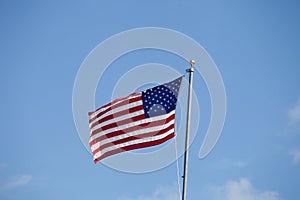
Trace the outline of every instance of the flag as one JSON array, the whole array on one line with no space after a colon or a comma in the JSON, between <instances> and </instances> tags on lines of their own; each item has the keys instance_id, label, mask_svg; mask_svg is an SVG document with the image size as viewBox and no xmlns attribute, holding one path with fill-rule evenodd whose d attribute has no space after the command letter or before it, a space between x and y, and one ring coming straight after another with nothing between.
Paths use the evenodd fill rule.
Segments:
<instances>
[{"instance_id":1,"label":"flag","mask_svg":"<svg viewBox=\"0 0 300 200\"><path fill-rule=\"evenodd\" d=\"M158 145L174 137L175 135L175 112L177 101L177 99L183 76L182 76L172 81L140 92L136 92L122 98L117 99L93 111L88 113L89 117L90 138L89 143L91 148L95 163L104 158L112 155L126 151Z\"/></svg>"}]
</instances>

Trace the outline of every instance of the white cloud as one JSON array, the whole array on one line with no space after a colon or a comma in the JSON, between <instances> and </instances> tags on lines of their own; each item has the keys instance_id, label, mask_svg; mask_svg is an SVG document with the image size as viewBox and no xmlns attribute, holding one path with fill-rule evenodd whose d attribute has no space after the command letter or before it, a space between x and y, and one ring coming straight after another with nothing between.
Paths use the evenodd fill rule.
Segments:
<instances>
[{"instance_id":1,"label":"white cloud","mask_svg":"<svg viewBox=\"0 0 300 200\"><path fill-rule=\"evenodd\" d=\"M17 176L10 179L6 182L3 185L3 189L12 189L22 186L26 185L30 183L32 179L32 176L30 175L20 175L22 176Z\"/></svg>"},{"instance_id":2,"label":"white cloud","mask_svg":"<svg viewBox=\"0 0 300 200\"><path fill-rule=\"evenodd\" d=\"M293 164L295 165L299 163L300 161L300 150L295 150L291 152L290 153L291 157L292 155L293 160Z\"/></svg>"},{"instance_id":3,"label":"white cloud","mask_svg":"<svg viewBox=\"0 0 300 200\"><path fill-rule=\"evenodd\" d=\"M289 123L283 132L284 135L299 134L300 132L300 99L299 99L296 104L287 111L287 114L289 119Z\"/></svg>"},{"instance_id":4,"label":"white cloud","mask_svg":"<svg viewBox=\"0 0 300 200\"><path fill-rule=\"evenodd\" d=\"M295 106L291 108L288 112L289 117L292 122L296 123L300 122L300 99L299 99Z\"/></svg>"},{"instance_id":5,"label":"white cloud","mask_svg":"<svg viewBox=\"0 0 300 200\"><path fill-rule=\"evenodd\" d=\"M214 200L279 200L279 193L275 191L260 191L254 188L249 180L245 178L241 178L241 179L237 181L233 181L231 180L226 182L225 185L221 186L217 186L211 187L211 189Z\"/></svg>"},{"instance_id":6,"label":"white cloud","mask_svg":"<svg viewBox=\"0 0 300 200\"><path fill-rule=\"evenodd\" d=\"M223 159L220 160L217 165L219 165L216 167L222 168L226 168L224 169L231 168L245 168L247 166L248 162L243 160L232 160L223 158Z\"/></svg>"},{"instance_id":7,"label":"white cloud","mask_svg":"<svg viewBox=\"0 0 300 200\"><path fill-rule=\"evenodd\" d=\"M269 190L265 191L261 191L255 188L248 179L244 178L239 179L241 180L231 180L227 181L224 185L218 186L211 186L209 189L209 196L212 197L207 199L218 200L280 200L280 196L278 192ZM150 195L146 196L142 195L135 197L128 197L124 196L117 199L119 200L180 200L181 197L179 196L177 187L174 184L173 186L163 187L159 187Z\"/></svg>"},{"instance_id":8,"label":"white cloud","mask_svg":"<svg viewBox=\"0 0 300 200\"><path fill-rule=\"evenodd\" d=\"M141 195L137 197L133 198L126 197L124 196L117 199L120 200L179 200L180 198L177 190L175 185L173 186L158 187L155 191L154 191L152 195L148 196Z\"/></svg>"}]
</instances>

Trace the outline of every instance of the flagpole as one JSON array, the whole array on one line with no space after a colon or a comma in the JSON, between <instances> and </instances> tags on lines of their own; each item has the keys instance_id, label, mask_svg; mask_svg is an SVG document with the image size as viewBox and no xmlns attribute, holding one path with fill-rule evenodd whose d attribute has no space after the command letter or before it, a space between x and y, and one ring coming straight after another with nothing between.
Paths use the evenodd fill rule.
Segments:
<instances>
[{"instance_id":1,"label":"flagpole","mask_svg":"<svg viewBox=\"0 0 300 200\"><path fill-rule=\"evenodd\" d=\"M185 71L189 73L189 80L188 99L187 105L186 132L185 144L184 163L184 168L183 181L183 185L182 200L186 200L187 186L188 167L188 152L189 144L190 126L191 107L192 101L192 91L193 75L195 62L196 61L192 60L190 62L190 68Z\"/></svg>"}]
</instances>

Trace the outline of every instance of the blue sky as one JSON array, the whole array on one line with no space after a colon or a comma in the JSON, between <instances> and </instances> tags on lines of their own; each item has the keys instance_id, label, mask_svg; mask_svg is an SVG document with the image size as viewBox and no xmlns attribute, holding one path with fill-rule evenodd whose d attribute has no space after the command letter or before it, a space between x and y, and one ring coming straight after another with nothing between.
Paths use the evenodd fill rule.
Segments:
<instances>
[{"instance_id":1,"label":"blue sky","mask_svg":"<svg viewBox=\"0 0 300 200\"><path fill-rule=\"evenodd\" d=\"M92 198L124 200L168 200L177 198L177 177L175 164L155 172L144 174L131 174L118 172L100 164L94 165L92 158L81 143L73 121L72 108L72 91L77 71L85 58L94 47L112 35L129 29L143 27L161 27L177 30L191 37L204 47L216 63L223 78L227 96L227 117L221 137L213 151L203 160L198 159L199 149L209 122L209 95L199 74L195 74L195 89L201 105L201 122L198 134L190 149L190 161L188 191L188 199L229 200L243 199L256 200L293 200L300 196L300 99L300 63L299 59L300 45L300 4L296 1L195 1L188 0L140 1L131 0L102 2L96 1L1 1L0 6L0 77L0 106L1 110L0 143L0 198L13 200L24 199L81 199ZM128 70L139 64L154 62L167 64L177 69L184 63L174 56L154 51L143 51L118 59L99 83L97 92L107 85L105 96L96 93L96 105L100 106L108 101L110 86L115 84L118 78L111 79L110 75L120 76ZM182 158L178 164L182 172ZM126 67L118 70L117 65Z\"/></svg>"}]
</instances>

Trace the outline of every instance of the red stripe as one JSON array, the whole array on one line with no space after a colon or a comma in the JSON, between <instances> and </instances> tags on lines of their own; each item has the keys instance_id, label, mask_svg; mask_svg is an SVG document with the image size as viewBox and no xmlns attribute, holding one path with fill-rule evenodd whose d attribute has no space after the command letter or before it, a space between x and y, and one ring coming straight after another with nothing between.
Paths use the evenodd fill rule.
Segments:
<instances>
[{"instance_id":1,"label":"red stripe","mask_svg":"<svg viewBox=\"0 0 300 200\"><path fill-rule=\"evenodd\" d=\"M110 151L105 153L99 157L95 159L94 160L95 165L100 160L112 155L126 151L132 150L135 149L143 148L153 146L158 145L165 142L166 141L174 137L175 136L174 132L159 140L137 144L132 145L117 149Z\"/></svg>"},{"instance_id":2,"label":"red stripe","mask_svg":"<svg viewBox=\"0 0 300 200\"><path fill-rule=\"evenodd\" d=\"M109 138L124 134L141 129L145 128L149 128L153 127L158 126L169 123L170 121L175 119L175 114L172 114L172 115L165 119L162 119L157 121L144 123L144 124L137 125L129 128L117 131L111 132L107 134L100 136L96 138L90 142L90 146L91 146L107 138ZM99 132L101 132L100 130Z\"/></svg>"},{"instance_id":3,"label":"red stripe","mask_svg":"<svg viewBox=\"0 0 300 200\"><path fill-rule=\"evenodd\" d=\"M90 136L90 137L102 131L103 131L113 128L127 124L138 121L144 119L145 119L145 114L143 114L130 118L115 122L104 126L100 127L97 129L93 131L92 132Z\"/></svg>"},{"instance_id":4,"label":"red stripe","mask_svg":"<svg viewBox=\"0 0 300 200\"><path fill-rule=\"evenodd\" d=\"M106 113L107 113L107 112L122 106L132 103L142 100L142 96L140 96L130 99L128 99L114 105L99 113L95 116L94 117L89 119L89 123L90 123L102 115ZM95 110L93 113L96 112ZM91 114L88 115L91 116ZM101 108L97 109L98 110Z\"/></svg>"},{"instance_id":5,"label":"red stripe","mask_svg":"<svg viewBox=\"0 0 300 200\"><path fill-rule=\"evenodd\" d=\"M87 113L90 115L91 115L101 109L115 104L118 102L120 102L126 99L128 99L132 96L134 96L138 94L140 94L140 92L137 92L133 93L127 96L120 98L118 98L107 104L102 106L94 111Z\"/></svg>"},{"instance_id":6,"label":"red stripe","mask_svg":"<svg viewBox=\"0 0 300 200\"><path fill-rule=\"evenodd\" d=\"M135 140L144 138L148 138L159 135L163 134L167 132L172 129L174 129L174 124L171 124L171 125L159 131L154 131L142 134L136 136L132 136L118 140L108 143L105 144L101 146L93 151L93 155L94 155L98 152L102 150L111 146L117 145L123 143L124 143Z\"/></svg>"},{"instance_id":7,"label":"red stripe","mask_svg":"<svg viewBox=\"0 0 300 200\"><path fill-rule=\"evenodd\" d=\"M121 102L123 101L130 98L130 97L135 96L139 94L141 94L141 92L137 92L133 93L127 96L120 98L118 98L107 104L100 107L94 111L88 112L88 114L89 116L101 109L106 107L113 106L119 103L123 103Z\"/></svg>"},{"instance_id":8,"label":"red stripe","mask_svg":"<svg viewBox=\"0 0 300 200\"><path fill-rule=\"evenodd\" d=\"M97 125L103 122L110 120L114 118L120 117L120 116L135 112L141 110L143 110L143 105L139 105L141 106L138 106L117 112L107 116L93 123L90 128L91 129Z\"/></svg>"}]
</instances>

